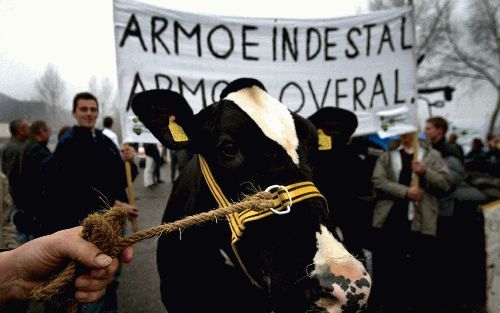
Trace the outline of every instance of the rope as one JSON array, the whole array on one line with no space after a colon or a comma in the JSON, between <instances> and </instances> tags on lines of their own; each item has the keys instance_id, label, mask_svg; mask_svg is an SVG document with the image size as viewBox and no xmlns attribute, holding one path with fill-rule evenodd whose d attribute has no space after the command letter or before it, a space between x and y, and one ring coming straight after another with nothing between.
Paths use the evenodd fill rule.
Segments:
<instances>
[{"instance_id":1,"label":"rope","mask_svg":"<svg viewBox=\"0 0 500 313\"><path fill-rule=\"evenodd\" d=\"M115 207L103 213L95 213L90 215L83 221L82 238L93 243L103 252L112 257L116 257L126 248L140 241L159 235L187 228L191 226L222 218L227 215L247 209L259 211L267 210L274 206L273 197L271 193L263 191L246 197L240 202L234 203L229 206L216 209L198 214L170 223L155 226L149 229L138 231L127 237L120 236L126 227L127 213L125 209ZM82 270L75 261L71 261L62 271L33 289L30 298L30 302L47 302L61 310L71 313L80 312L81 305L72 297L75 288L70 284L76 277L78 272Z\"/></svg>"}]
</instances>

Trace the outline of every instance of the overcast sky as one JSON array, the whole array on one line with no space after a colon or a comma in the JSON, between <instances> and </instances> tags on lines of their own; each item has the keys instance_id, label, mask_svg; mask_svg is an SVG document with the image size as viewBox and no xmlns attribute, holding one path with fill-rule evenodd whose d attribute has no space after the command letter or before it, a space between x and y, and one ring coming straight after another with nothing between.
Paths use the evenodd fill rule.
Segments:
<instances>
[{"instance_id":1,"label":"overcast sky","mask_svg":"<svg viewBox=\"0 0 500 313\"><path fill-rule=\"evenodd\" d=\"M95 75L98 80L108 76L116 84L116 71L112 7L112 0L0 0L0 92L19 99L32 99L34 82L42 75L48 63L54 64L58 69L61 77L70 84L70 94L82 89L87 89L90 78ZM311 0L299 2L284 0L263 0L241 1L215 0L206 1L194 0L143 0L145 2L177 10L208 14L235 16L265 17L314 18L354 15L358 12L366 11L368 0Z\"/></svg>"}]
</instances>

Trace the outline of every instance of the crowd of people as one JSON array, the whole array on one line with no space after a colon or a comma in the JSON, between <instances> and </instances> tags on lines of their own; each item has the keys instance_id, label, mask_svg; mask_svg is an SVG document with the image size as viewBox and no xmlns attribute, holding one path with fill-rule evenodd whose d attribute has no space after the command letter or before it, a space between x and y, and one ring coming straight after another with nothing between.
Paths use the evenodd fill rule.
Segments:
<instances>
[{"instance_id":1,"label":"crowd of people","mask_svg":"<svg viewBox=\"0 0 500 313\"><path fill-rule=\"evenodd\" d=\"M369 312L470 312L484 303L485 291L485 271L484 230L479 207L500 198L499 151L500 136L488 136L489 148L465 155L453 133L447 141L448 122L443 117L431 117L425 123L425 140L418 139L416 132L402 134L384 148L361 137L350 138L357 125L355 115L342 109L327 108L331 111L327 121L322 121L314 115L309 118L321 132L332 136L333 148L328 151L321 151L317 165L315 181L330 204L330 214L347 248L366 263L364 251L370 250L373 285L369 306Z\"/></svg>"},{"instance_id":2,"label":"crowd of people","mask_svg":"<svg viewBox=\"0 0 500 313\"><path fill-rule=\"evenodd\" d=\"M418 139L415 132L403 134L397 139L383 145L366 137L351 137L358 125L354 113L337 108L329 107L321 109L309 117L318 130L320 138L320 150L315 161L315 182L329 203L331 218L345 246L372 270L373 287L368 310L372 312L470 312L484 303L485 279L484 231L479 206L500 198L499 161L499 136L488 136L489 147L465 155L461 146L456 143L457 135L451 133L447 141L448 121L441 117L431 117L426 122L424 139ZM323 146L322 139L325 135L331 139Z\"/></svg>"},{"instance_id":3,"label":"crowd of people","mask_svg":"<svg viewBox=\"0 0 500 313\"><path fill-rule=\"evenodd\" d=\"M372 251L373 291L369 307L370 312L433 312L446 306L462 305L465 300L452 284L465 276L456 272L464 262L457 262L465 225L476 225L478 206L500 198L500 135L489 135L487 148L478 137L473 140L470 152L465 154L454 133L447 140L448 122L442 117L428 118L425 129L426 140L419 140L414 133L403 134L386 149L369 143L365 137L351 138L358 124L354 113L336 108L325 108L327 118L315 114L309 118L322 133L332 137L333 146L319 151L315 172L315 181L330 205L330 212L339 236L350 251L366 264L365 251ZM97 99L88 92L76 94L73 101L73 115L77 125L60 130L54 153L46 147L51 134L51 126L45 121L14 120L10 124L11 137L2 150L2 173L0 177L0 216L2 220L0 231L0 248L13 249L23 242L23 253L18 249L0 254L0 266L4 266L12 255L26 254L26 270L42 275L50 269L35 269L36 257L25 251L40 245L53 252L54 260L71 257L93 270L77 279L75 297L83 302L95 301L106 292L106 296L97 302L85 306L84 312L115 312L117 308L116 297L118 262L100 254L93 245L80 242L75 227L91 212L117 206L124 207L131 216L138 216L139 209L128 203L125 163L130 161L136 175L133 146L120 146L117 135L112 130L112 118L104 118L104 130L96 128L99 107ZM149 185L161 183L160 166L165 160L155 144L146 144L146 153L153 161ZM85 249L76 249L70 243L53 251L49 247L51 241L60 242L62 238L75 246L86 245ZM187 160L192 156L184 156L185 150L172 155L172 165L178 159ZM92 274L103 268L109 268L104 276ZM26 295L9 295L10 298L24 300ZM131 257L128 251L121 261L129 261ZM88 255L99 257L99 261L88 259ZM0 309L6 300L0 297ZM79 254L89 250L87 257ZM95 278L99 283L88 283ZM172 182L176 173L172 170Z\"/></svg>"},{"instance_id":4,"label":"crowd of people","mask_svg":"<svg viewBox=\"0 0 500 313\"><path fill-rule=\"evenodd\" d=\"M138 171L133 161L135 152L131 146L120 147L109 129L102 130L95 127L99 111L98 101L95 96L87 92L75 94L72 111L76 125L60 131L57 145L53 153L46 147L51 134L51 126L45 121L40 120L30 123L24 120L15 120L10 123L11 137L2 150L1 199L2 227L0 231L0 248L14 248L20 244L24 244L10 254L1 254L2 258L12 255L19 257L22 253L18 249L25 251L30 247L49 246L51 241L60 243L60 238L69 236L67 232L76 233L75 229L90 213L108 209L115 206L124 208L132 218L139 214L139 210L128 202L125 162L131 162L133 177ZM105 284L100 284L98 290L101 297L106 289L105 297L96 302L98 294L88 294L78 290L74 297L79 300L94 300L83 307L83 312L117 312L116 292L119 273L116 263L110 270L111 280L106 274ZM69 250L50 248L54 255L45 262L51 264L65 256L76 259L91 268L102 268L110 265L111 261L109 257L98 267L85 258L78 256L85 251L73 251L77 243L73 237L68 240ZM86 289L94 276L92 271L83 278L77 279L76 286ZM41 273L49 273L50 268L45 269L25 268L26 270ZM35 260L26 260L26 264L35 265ZM97 256L95 245L90 252ZM21 312L25 309L16 307L15 312ZM109 126L109 119L105 119L105 126ZM53 270L59 265L54 264Z\"/></svg>"}]
</instances>

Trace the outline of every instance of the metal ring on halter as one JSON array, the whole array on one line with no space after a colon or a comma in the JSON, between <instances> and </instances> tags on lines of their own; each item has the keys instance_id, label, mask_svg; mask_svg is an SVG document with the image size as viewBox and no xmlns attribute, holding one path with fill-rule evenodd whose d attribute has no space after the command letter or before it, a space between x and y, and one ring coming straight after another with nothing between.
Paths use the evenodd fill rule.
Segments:
<instances>
[{"instance_id":1,"label":"metal ring on halter","mask_svg":"<svg viewBox=\"0 0 500 313\"><path fill-rule=\"evenodd\" d=\"M279 185L271 185L265 189L266 192L270 192L270 190L275 189L283 188L285 191L288 197L290 204L291 205L286 206L286 210L280 211L277 210L273 208L270 208L270 209L274 214L281 215L287 214L291 211L291 207L292 201L291 197L288 191L285 186ZM279 199L279 194L277 194L278 196Z\"/></svg>"}]
</instances>

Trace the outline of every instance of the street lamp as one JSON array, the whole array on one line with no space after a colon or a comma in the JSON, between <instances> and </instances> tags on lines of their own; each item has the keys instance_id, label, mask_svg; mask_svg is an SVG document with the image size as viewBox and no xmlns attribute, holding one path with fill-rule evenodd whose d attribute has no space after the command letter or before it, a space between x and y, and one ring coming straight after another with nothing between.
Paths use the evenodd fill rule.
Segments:
<instances>
[{"instance_id":1,"label":"street lamp","mask_svg":"<svg viewBox=\"0 0 500 313\"><path fill-rule=\"evenodd\" d=\"M440 86L442 87L426 88L420 88L416 91L418 91L418 94L428 94L432 93L443 92L445 100L447 101L451 101L453 93L455 90L456 89L450 86Z\"/></svg>"},{"instance_id":2,"label":"street lamp","mask_svg":"<svg viewBox=\"0 0 500 313\"><path fill-rule=\"evenodd\" d=\"M445 105L445 101L441 100L439 100L432 102L428 99L425 97L419 95L423 94L430 94L442 92L445 100L447 101L451 101L452 99L453 93L456 89L450 86L441 86L443 87L425 88L420 88L417 90L419 94L418 99L424 100L427 104L429 112L429 116L432 117L432 111L431 107L443 108Z\"/></svg>"},{"instance_id":3,"label":"street lamp","mask_svg":"<svg viewBox=\"0 0 500 313\"><path fill-rule=\"evenodd\" d=\"M427 98L422 96L418 96L418 99L420 99L426 102L428 107L429 115L429 117L432 117L432 107L441 108L442 108L445 106L445 102L443 100L439 100L432 102Z\"/></svg>"}]
</instances>

